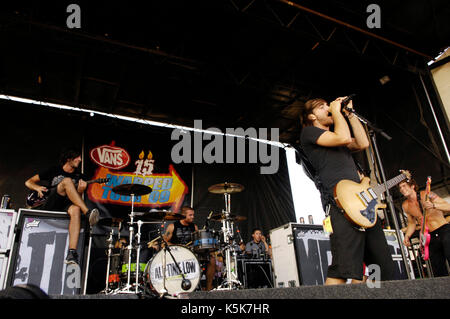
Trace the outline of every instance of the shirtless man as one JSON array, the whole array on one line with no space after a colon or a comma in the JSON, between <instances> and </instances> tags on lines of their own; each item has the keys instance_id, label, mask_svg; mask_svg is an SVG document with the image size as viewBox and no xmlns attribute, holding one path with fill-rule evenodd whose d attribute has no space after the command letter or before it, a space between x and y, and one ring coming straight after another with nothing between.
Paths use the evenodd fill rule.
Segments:
<instances>
[{"instance_id":1,"label":"shirtless man","mask_svg":"<svg viewBox=\"0 0 450 319\"><path fill-rule=\"evenodd\" d=\"M429 246L430 259L434 277L449 275L447 268L446 263L450 263L450 225L445 218L444 212L450 212L450 204L431 191L429 195L429 200L425 202L425 191L420 191L420 198L423 208L427 210L426 219L426 224L431 238ZM407 214L408 221L404 241L405 246L410 246L410 238L415 231L417 222L421 225L422 216L422 212L419 204L417 191L418 187L414 180L401 182L399 185L399 190L406 199L402 204L403 211Z\"/></svg>"}]
</instances>

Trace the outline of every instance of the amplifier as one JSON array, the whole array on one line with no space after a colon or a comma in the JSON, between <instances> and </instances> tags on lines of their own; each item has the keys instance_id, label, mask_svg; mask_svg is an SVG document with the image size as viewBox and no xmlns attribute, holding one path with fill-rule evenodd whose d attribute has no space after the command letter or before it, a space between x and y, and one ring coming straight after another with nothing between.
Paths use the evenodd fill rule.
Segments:
<instances>
[{"instance_id":1,"label":"amplifier","mask_svg":"<svg viewBox=\"0 0 450 319\"><path fill-rule=\"evenodd\" d=\"M253 288L273 288L273 279L272 264L271 260L257 259L237 259L238 265L238 277L239 281L243 284L244 288L248 289Z\"/></svg>"},{"instance_id":2,"label":"amplifier","mask_svg":"<svg viewBox=\"0 0 450 319\"><path fill-rule=\"evenodd\" d=\"M9 262L9 258L12 247L13 240L14 234L14 230L16 222L17 214L14 210L6 209L0 209L0 290L5 288L8 266Z\"/></svg>"},{"instance_id":3,"label":"amplifier","mask_svg":"<svg viewBox=\"0 0 450 319\"><path fill-rule=\"evenodd\" d=\"M303 224L289 223L270 231L270 238L271 242L275 283L275 288L290 287L294 287L302 285L323 285L326 279L328 267L331 263L332 259L329 237L323 230L322 225Z\"/></svg>"},{"instance_id":4,"label":"amplifier","mask_svg":"<svg viewBox=\"0 0 450 319\"><path fill-rule=\"evenodd\" d=\"M61 212L21 209L18 213L12 252L9 263L7 286L13 286L21 284L33 284L39 287L47 294L60 294L69 295L80 294L82 281L85 232L82 224L78 245L79 265L68 265L64 263L69 246L68 227L70 218L66 212Z\"/></svg>"},{"instance_id":5,"label":"amplifier","mask_svg":"<svg viewBox=\"0 0 450 319\"><path fill-rule=\"evenodd\" d=\"M385 234L387 242L389 248L395 265L394 272L394 279L397 280L408 279L408 275L406 269L405 264L402 257L401 250L404 245L400 246L399 242L397 238L396 230L391 230L383 229ZM410 269L413 269L411 261L409 258L406 259ZM415 279L414 273L411 272L412 279ZM408 251L406 250L404 255L408 256ZM403 241L403 237L399 240Z\"/></svg>"}]
</instances>

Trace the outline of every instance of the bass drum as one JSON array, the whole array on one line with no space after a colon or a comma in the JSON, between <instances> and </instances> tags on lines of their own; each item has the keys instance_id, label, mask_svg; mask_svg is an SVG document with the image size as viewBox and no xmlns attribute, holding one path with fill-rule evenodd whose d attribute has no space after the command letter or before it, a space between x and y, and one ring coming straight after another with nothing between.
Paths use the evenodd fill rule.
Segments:
<instances>
[{"instance_id":1,"label":"bass drum","mask_svg":"<svg viewBox=\"0 0 450 319\"><path fill-rule=\"evenodd\" d=\"M160 295L167 291L168 295L172 297L176 297L181 293L188 293L194 291L200 283L201 275L201 269L197 258L190 250L182 246L174 245L170 247L170 251L178 264L186 279L188 279L191 283L190 289L186 290L182 290L182 282L183 278L170 253L164 249L158 252L147 264L144 271L145 281L149 288L154 292ZM164 261L165 259L165 278L163 275Z\"/></svg>"}]
</instances>

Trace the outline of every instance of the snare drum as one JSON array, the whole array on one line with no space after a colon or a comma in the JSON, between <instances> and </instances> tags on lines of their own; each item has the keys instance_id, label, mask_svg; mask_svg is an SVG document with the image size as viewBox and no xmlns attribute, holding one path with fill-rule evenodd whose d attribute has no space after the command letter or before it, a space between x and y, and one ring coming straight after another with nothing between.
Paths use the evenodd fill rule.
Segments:
<instances>
[{"instance_id":1,"label":"snare drum","mask_svg":"<svg viewBox=\"0 0 450 319\"><path fill-rule=\"evenodd\" d=\"M182 290L182 282L183 278L170 253L164 249L158 252L146 265L144 273L146 283L152 291L161 294L165 291L171 296L175 297L181 293L188 293L194 291L197 287L200 281L201 275L201 271L199 263L195 255L187 248L177 245L170 246L170 251L178 264L186 279L190 280L191 286L189 290ZM165 279L163 275L164 260L165 258Z\"/></svg>"},{"instance_id":2,"label":"snare drum","mask_svg":"<svg viewBox=\"0 0 450 319\"><path fill-rule=\"evenodd\" d=\"M204 229L196 231L192 234L193 248L194 252L200 254L204 253L217 251L219 248L219 242L217 234L213 231L212 231Z\"/></svg>"}]
</instances>

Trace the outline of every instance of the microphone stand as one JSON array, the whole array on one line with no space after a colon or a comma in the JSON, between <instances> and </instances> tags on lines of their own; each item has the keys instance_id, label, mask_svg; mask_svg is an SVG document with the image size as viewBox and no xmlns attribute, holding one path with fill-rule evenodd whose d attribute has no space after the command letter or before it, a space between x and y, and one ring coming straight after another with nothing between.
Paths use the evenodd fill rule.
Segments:
<instances>
[{"instance_id":1,"label":"microphone stand","mask_svg":"<svg viewBox=\"0 0 450 319\"><path fill-rule=\"evenodd\" d=\"M181 288L185 291L189 290L191 287L191 282L188 278L187 280L184 273L181 269L178 263L173 255L169 246L167 242L163 237L161 233L160 234L160 247L162 247L162 243L164 243L164 250L169 253L172 258L172 259L183 279L182 278ZM164 295L169 294L165 285L166 281L166 254L164 254L164 260L163 264L164 264L163 270L164 290L160 297L162 298Z\"/></svg>"},{"instance_id":2,"label":"microphone stand","mask_svg":"<svg viewBox=\"0 0 450 319\"><path fill-rule=\"evenodd\" d=\"M343 106L344 109L353 114L362 122L370 128L369 132L369 136L371 140L373 147L379 170L381 174L382 182L385 188L386 198L394 225L402 256L403 261L405 266L405 269L409 279L413 278L408 260L405 253L405 249L402 238L401 233L396 216L392 197L390 194L389 189L387 185L383 165L380 156L376 140L375 132L379 134L389 141L393 139L381 129L377 127L372 123L356 112L351 108Z\"/></svg>"}]
</instances>

